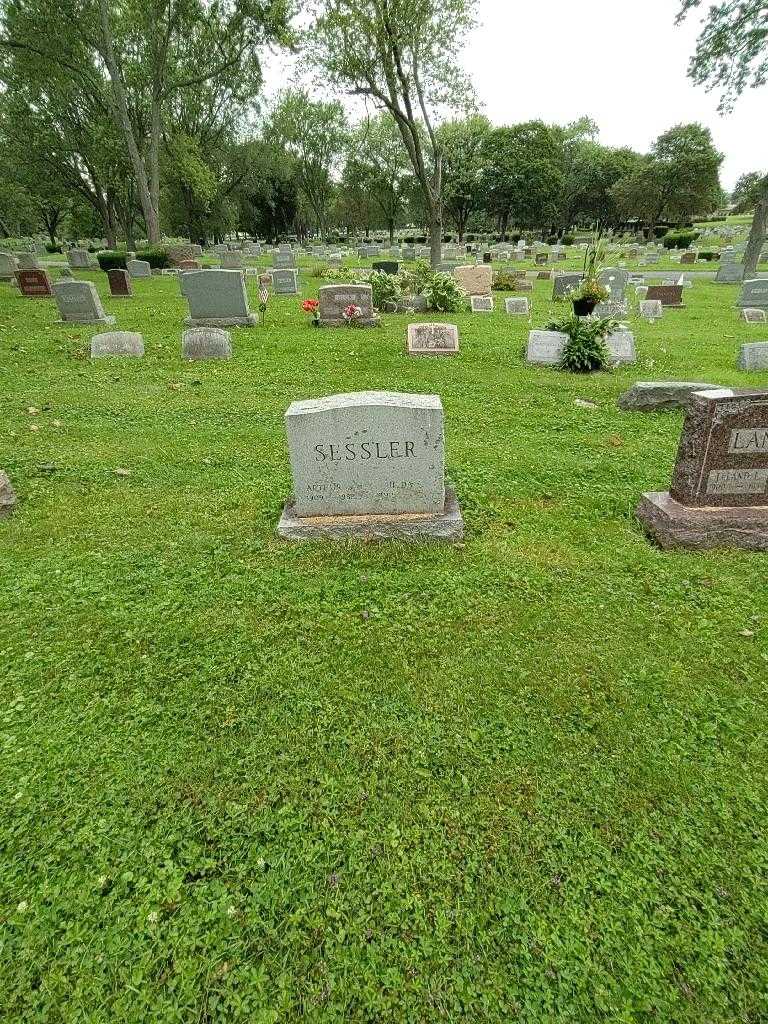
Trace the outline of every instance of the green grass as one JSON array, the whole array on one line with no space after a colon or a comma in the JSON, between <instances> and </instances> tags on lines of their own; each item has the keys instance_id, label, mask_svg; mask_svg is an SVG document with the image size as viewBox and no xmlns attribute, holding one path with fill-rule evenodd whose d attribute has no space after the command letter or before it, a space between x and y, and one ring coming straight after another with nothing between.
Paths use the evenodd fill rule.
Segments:
<instances>
[{"instance_id":1,"label":"green grass","mask_svg":"<svg viewBox=\"0 0 768 1024\"><path fill-rule=\"evenodd\" d=\"M88 361L89 328L57 325L53 302L25 300L0 284L0 461L19 490L19 508L0 525L0 678L2 687L1 1020L30 1022L383 1022L484 1021L757 1024L768 1019L767 756L768 599L765 556L736 552L663 554L646 541L632 515L640 493L668 486L682 417L620 414L615 399L634 379L673 378L768 387L768 375L736 372L737 345L768 333L737 318L734 287L700 283L685 292L689 308L650 326L633 319L639 364L585 379L526 365L520 355L528 330L549 318L551 282L536 282L533 319L459 314L461 354L453 360L407 359L404 317L389 316L377 331L313 331L295 298L272 299L265 326L234 331L231 363L182 364L179 339L186 306L172 277L134 282L134 300L103 300L122 328L145 333L145 359ZM290 481L282 415L291 400L367 388L439 393L445 406L448 471L462 505L468 534L462 547L284 543L273 534Z\"/></svg>"}]
</instances>

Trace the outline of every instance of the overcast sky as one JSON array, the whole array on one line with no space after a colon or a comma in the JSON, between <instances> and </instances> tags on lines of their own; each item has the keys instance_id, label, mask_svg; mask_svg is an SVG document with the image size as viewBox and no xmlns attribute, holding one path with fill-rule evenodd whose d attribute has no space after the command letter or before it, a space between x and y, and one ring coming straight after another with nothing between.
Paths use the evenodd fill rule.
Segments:
<instances>
[{"instance_id":1,"label":"overcast sky","mask_svg":"<svg viewBox=\"0 0 768 1024\"><path fill-rule=\"evenodd\" d=\"M698 121L711 129L716 147L726 155L720 176L724 187L730 190L743 172L768 169L768 86L745 93L730 116L717 113L718 96L692 84L685 73L698 35L701 14L695 12L682 27L675 27L676 0L478 0L480 26L467 38L463 59L483 111L495 125L535 119L564 124L585 115L594 118L600 129L599 141L606 145L628 146L645 153L658 135L677 123ZM285 84L279 60L270 60L267 81L270 93Z\"/></svg>"}]
</instances>

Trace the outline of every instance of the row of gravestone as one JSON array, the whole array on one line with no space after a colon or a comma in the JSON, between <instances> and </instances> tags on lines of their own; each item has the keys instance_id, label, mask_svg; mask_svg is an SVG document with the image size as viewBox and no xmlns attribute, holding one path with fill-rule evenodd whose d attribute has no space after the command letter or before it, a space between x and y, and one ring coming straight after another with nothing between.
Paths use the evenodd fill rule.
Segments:
<instances>
[{"instance_id":1,"label":"row of gravestone","mask_svg":"<svg viewBox=\"0 0 768 1024\"><path fill-rule=\"evenodd\" d=\"M446 482L443 408L439 396L375 391L336 395L290 404L285 416L287 441L294 493L286 502L277 528L278 535L289 540L344 538L457 541L464 536L464 522L455 492ZM703 549L723 547L768 551L768 391L718 389L692 392L687 399L687 413L669 491L643 493L637 512L640 522L661 547ZM0 516L9 513L17 500L7 474L0 472Z\"/></svg>"}]
</instances>

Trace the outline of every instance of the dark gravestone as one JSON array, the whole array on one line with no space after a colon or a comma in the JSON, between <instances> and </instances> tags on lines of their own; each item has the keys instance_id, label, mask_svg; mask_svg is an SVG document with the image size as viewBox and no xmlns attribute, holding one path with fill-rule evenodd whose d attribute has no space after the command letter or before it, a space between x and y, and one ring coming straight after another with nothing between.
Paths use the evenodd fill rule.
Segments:
<instances>
[{"instance_id":1,"label":"dark gravestone","mask_svg":"<svg viewBox=\"0 0 768 1024\"><path fill-rule=\"evenodd\" d=\"M768 309L768 280L764 279L752 279L743 282L742 291L738 301L738 305L743 308L747 307L751 308Z\"/></svg>"},{"instance_id":2,"label":"dark gravestone","mask_svg":"<svg viewBox=\"0 0 768 1024\"><path fill-rule=\"evenodd\" d=\"M51 281L47 273L42 270L20 270L16 272L16 280L20 291L23 296L31 298L48 298L53 296L52 285Z\"/></svg>"},{"instance_id":3,"label":"dark gravestone","mask_svg":"<svg viewBox=\"0 0 768 1024\"><path fill-rule=\"evenodd\" d=\"M644 493L637 514L649 531L663 547L711 548L716 547L740 547L756 550L768 550L768 391L718 389L693 393L690 399L669 492Z\"/></svg>"},{"instance_id":4,"label":"dark gravestone","mask_svg":"<svg viewBox=\"0 0 768 1024\"><path fill-rule=\"evenodd\" d=\"M682 252L680 263L684 265L695 264L696 260L696 252Z\"/></svg>"},{"instance_id":5,"label":"dark gravestone","mask_svg":"<svg viewBox=\"0 0 768 1024\"><path fill-rule=\"evenodd\" d=\"M484 252L483 257L483 262L489 265L492 261L492 253L490 252Z\"/></svg>"},{"instance_id":6,"label":"dark gravestone","mask_svg":"<svg viewBox=\"0 0 768 1024\"><path fill-rule=\"evenodd\" d=\"M131 280L127 270L117 268L106 271L109 284L111 297L131 297L133 294Z\"/></svg>"},{"instance_id":7,"label":"dark gravestone","mask_svg":"<svg viewBox=\"0 0 768 1024\"><path fill-rule=\"evenodd\" d=\"M654 285L649 287L646 296L646 301L652 301L659 300L664 308L684 308L682 299L683 295L683 285Z\"/></svg>"},{"instance_id":8,"label":"dark gravestone","mask_svg":"<svg viewBox=\"0 0 768 1024\"><path fill-rule=\"evenodd\" d=\"M372 265L372 270L391 275L397 275L399 271L399 263L395 261L375 261Z\"/></svg>"},{"instance_id":9,"label":"dark gravestone","mask_svg":"<svg viewBox=\"0 0 768 1024\"><path fill-rule=\"evenodd\" d=\"M555 277L553 285L553 293L552 297L553 301L567 297L568 292L579 287L583 276L579 273L565 273Z\"/></svg>"}]
</instances>

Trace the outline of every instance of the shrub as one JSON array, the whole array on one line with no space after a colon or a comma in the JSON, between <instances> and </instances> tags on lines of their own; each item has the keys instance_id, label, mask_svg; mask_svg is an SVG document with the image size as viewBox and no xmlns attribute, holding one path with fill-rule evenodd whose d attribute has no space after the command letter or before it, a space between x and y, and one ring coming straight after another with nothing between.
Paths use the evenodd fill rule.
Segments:
<instances>
[{"instance_id":1,"label":"shrub","mask_svg":"<svg viewBox=\"0 0 768 1024\"><path fill-rule=\"evenodd\" d=\"M412 266L402 271L399 276L401 287L403 292L409 294L424 294L424 290L431 281L434 275L430 265L425 260L417 260Z\"/></svg>"},{"instance_id":2,"label":"shrub","mask_svg":"<svg viewBox=\"0 0 768 1024\"><path fill-rule=\"evenodd\" d=\"M127 264L127 253L118 251L106 250L102 250L97 253L97 260L101 270L106 271L114 269L125 269Z\"/></svg>"},{"instance_id":3,"label":"shrub","mask_svg":"<svg viewBox=\"0 0 768 1024\"><path fill-rule=\"evenodd\" d=\"M147 261L152 269L166 269L169 265L169 253L168 248L157 246L155 247L149 247L136 252L136 259Z\"/></svg>"},{"instance_id":4,"label":"shrub","mask_svg":"<svg viewBox=\"0 0 768 1024\"><path fill-rule=\"evenodd\" d=\"M666 234L669 229L665 226L656 226L653 231L654 237L658 239L663 238Z\"/></svg>"},{"instance_id":5,"label":"shrub","mask_svg":"<svg viewBox=\"0 0 768 1024\"><path fill-rule=\"evenodd\" d=\"M662 242L663 246L668 250L677 249L688 249L697 237L699 233L693 230L682 229L675 231L670 231L663 237Z\"/></svg>"},{"instance_id":6,"label":"shrub","mask_svg":"<svg viewBox=\"0 0 768 1024\"><path fill-rule=\"evenodd\" d=\"M432 275L432 279L422 291L427 301L429 310L448 313L457 311L465 307L465 299L454 278L450 274L437 273Z\"/></svg>"},{"instance_id":7,"label":"shrub","mask_svg":"<svg viewBox=\"0 0 768 1024\"><path fill-rule=\"evenodd\" d=\"M399 290L397 280L395 276L378 271L373 271L368 278L372 288L372 300L374 308L383 309L386 303L398 302L399 294Z\"/></svg>"},{"instance_id":8,"label":"shrub","mask_svg":"<svg viewBox=\"0 0 768 1024\"><path fill-rule=\"evenodd\" d=\"M45 246L47 252L52 254L57 253L61 254L62 249L60 244L53 244L49 242L45 244Z\"/></svg>"},{"instance_id":9,"label":"shrub","mask_svg":"<svg viewBox=\"0 0 768 1024\"><path fill-rule=\"evenodd\" d=\"M568 315L556 320L550 321L544 329L565 333L568 337L560 362L560 368L566 371L576 373L588 373L607 369L609 356L604 339L618 327L617 321L612 319L588 318L580 318L573 315Z\"/></svg>"},{"instance_id":10,"label":"shrub","mask_svg":"<svg viewBox=\"0 0 768 1024\"><path fill-rule=\"evenodd\" d=\"M564 234L561 239L562 244L566 246L572 246L575 242L575 236L571 234Z\"/></svg>"},{"instance_id":11,"label":"shrub","mask_svg":"<svg viewBox=\"0 0 768 1024\"><path fill-rule=\"evenodd\" d=\"M704 261L709 262L716 261L720 259L720 254L713 251L700 251L698 254L698 259Z\"/></svg>"},{"instance_id":12,"label":"shrub","mask_svg":"<svg viewBox=\"0 0 768 1024\"><path fill-rule=\"evenodd\" d=\"M520 275L514 272L501 270L494 273L492 284L492 290L503 291L515 291L516 282Z\"/></svg>"},{"instance_id":13,"label":"shrub","mask_svg":"<svg viewBox=\"0 0 768 1024\"><path fill-rule=\"evenodd\" d=\"M548 245L556 245L558 242L558 235L549 235L546 240Z\"/></svg>"}]
</instances>

